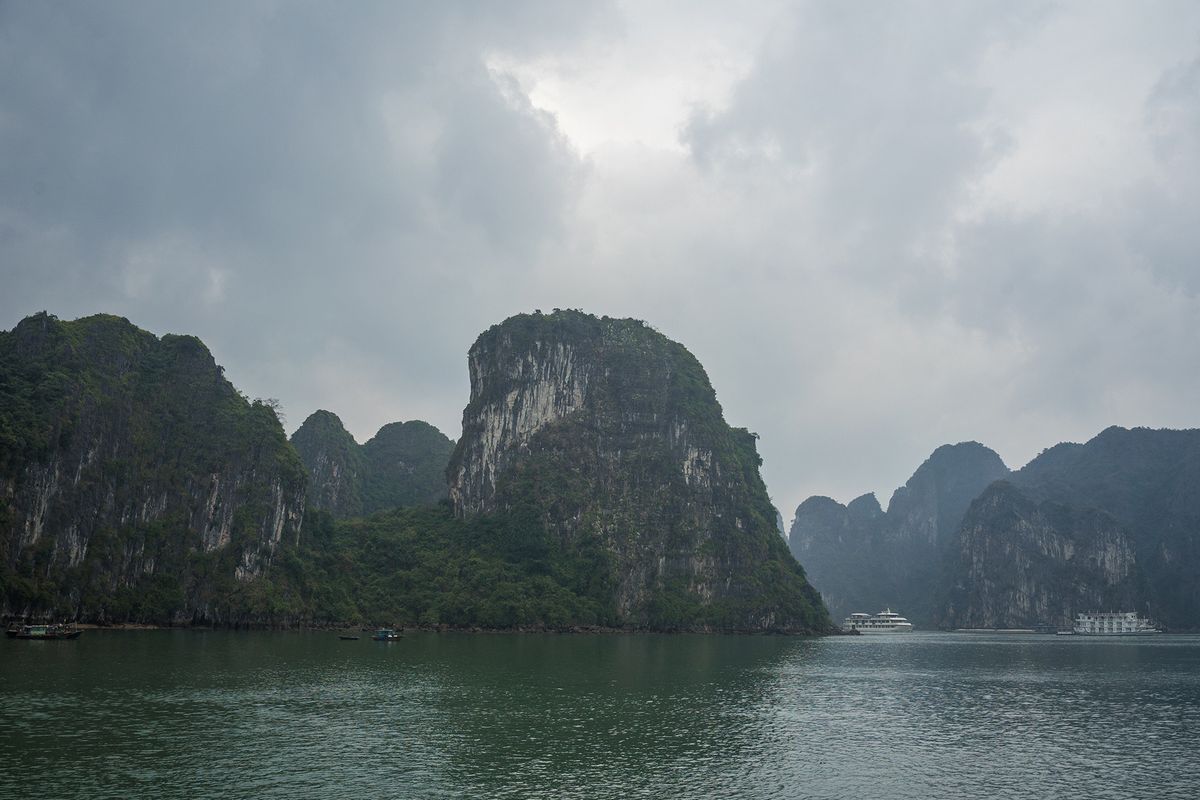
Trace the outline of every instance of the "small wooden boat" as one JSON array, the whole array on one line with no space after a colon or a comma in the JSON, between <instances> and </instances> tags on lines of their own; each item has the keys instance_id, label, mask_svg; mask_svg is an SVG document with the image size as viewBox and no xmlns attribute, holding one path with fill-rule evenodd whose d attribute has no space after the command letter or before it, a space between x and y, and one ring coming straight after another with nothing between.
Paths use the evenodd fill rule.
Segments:
<instances>
[{"instance_id":1,"label":"small wooden boat","mask_svg":"<svg viewBox=\"0 0 1200 800\"><path fill-rule=\"evenodd\" d=\"M78 638L83 631L68 625L21 625L12 627L6 630L6 635L10 638L36 640L70 640Z\"/></svg>"},{"instance_id":2,"label":"small wooden boat","mask_svg":"<svg viewBox=\"0 0 1200 800\"><path fill-rule=\"evenodd\" d=\"M354 640L356 641L360 639L360 637L355 635L339 635L339 640Z\"/></svg>"},{"instance_id":3,"label":"small wooden boat","mask_svg":"<svg viewBox=\"0 0 1200 800\"><path fill-rule=\"evenodd\" d=\"M379 628L373 633L371 638L376 641L383 641L387 642L400 640L402 634L390 628Z\"/></svg>"}]
</instances>

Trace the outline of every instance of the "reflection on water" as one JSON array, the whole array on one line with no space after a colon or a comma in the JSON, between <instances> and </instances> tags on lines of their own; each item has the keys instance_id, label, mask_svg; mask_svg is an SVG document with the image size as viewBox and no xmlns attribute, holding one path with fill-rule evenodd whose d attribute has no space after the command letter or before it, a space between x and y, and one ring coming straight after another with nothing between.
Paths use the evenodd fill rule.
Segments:
<instances>
[{"instance_id":1,"label":"reflection on water","mask_svg":"<svg viewBox=\"0 0 1200 800\"><path fill-rule=\"evenodd\" d=\"M1193 757L1200 743L1200 637L1097 641L1071 637L928 634L812 640L781 637L670 636L408 635L399 643L343 642L330 633L92 632L75 642L0 642L0 797L59 798L610 797L885 798L1024 797L1193 797L1200 793Z\"/></svg>"}]
</instances>

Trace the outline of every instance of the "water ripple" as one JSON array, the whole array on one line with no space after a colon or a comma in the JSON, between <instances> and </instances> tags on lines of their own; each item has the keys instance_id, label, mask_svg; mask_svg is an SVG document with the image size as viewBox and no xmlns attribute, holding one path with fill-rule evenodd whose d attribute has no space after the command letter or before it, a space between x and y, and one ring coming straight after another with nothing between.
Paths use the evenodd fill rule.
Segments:
<instances>
[{"instance_id":1,"label":"water ripple","mask_svg":"<svg viewBox=\"0 0 1200 800\"><path fill-rule=\"evenodd\" d=\"M28 798L389 798L393 797L602 798L1191 798L1200 793L1192 762L1200 740L1200 637L1165 637L1147 641L1087 642L1041 637L1003 637L914 634L896 639L867 637L822 640L681 636L412 636L397 644L339 641L327 634L92 632L76 643L0 643L0 796Z\"/></svg>"}]
</instances>

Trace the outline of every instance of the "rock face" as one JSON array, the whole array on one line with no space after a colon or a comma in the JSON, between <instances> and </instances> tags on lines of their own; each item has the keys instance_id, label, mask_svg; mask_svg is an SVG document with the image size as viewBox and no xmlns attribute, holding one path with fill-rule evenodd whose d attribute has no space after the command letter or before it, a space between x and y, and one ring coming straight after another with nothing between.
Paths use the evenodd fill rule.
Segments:
<instances>
[{"instance_id":1,"label":"rock face","mask_svg":"<svg viewBox=\"0 0 1200 800\"><path fill-rule=\"evenodd\" d=\"M328 411L320 410L310 416L290 439L307 468L310 480L309 503L311 507L327 511L335 517L346 518L397 507L433 504L446 497L445 469L454 443L434 427L421 421L387 424L365 445L360 446L346 430L337 416Z\"/></svg>"},{"instance_id":2,"label":"rock face","mask_svg":"<svg viewBox=\"0 0 1200 800\"><path fill-rule=\"evenodd\" d=\"M364 462L360 447L335 414L321 409L309 416L291 438L291 442L308 471L309 485L307 500L309 507L327 511L335 517L359 516L363 513L362 487Z\"/></svg>"},{"instance_id":3,"label":"rock face","mask_svg":"<svg viewBox=\"0 0 1200 800\"><path fill-rule=\"evenodd\" d=\"M687 350L641 323L567 311L514 317L482 334L469 352L471 399L463 414L463 432L448 467L449 495L457 515L523 514L552 545L566 552L598 547L603 551L615 614L622 623L637 626L820 631L829 626L825 610L775 530L775 514L760 476L754 434L727 426L703 368Z\"/></svg>"},{"instance_id":4,"label":"rock face","mask_svg":"<svg viewBox=\"0 0 1200 800\"><path fill-rule=\"evenodd\" d=\"M99 315L66 323L42 312L0 335L0 563L5 613L46 613L97 620L161 619L221 621L221 597L265 573L279 544L296 542L305 503L305 473L270 406L246 401L225 379L206 347L194 337L167 335L159 339L121 318Z\"/></svg>"},{"instance_id":5,"label":"rock face","mask_svg":"<svg viewBox=\"0 0 1200 800\"><path fill-rule=\"evenodd\" d=\"M823 497L810 498L798 507L788 540L793 553L806 567L810 580L821 592L836 620L856 610L872 613L888 606L906 615L918 626L931 626L938 616L933 589L940 579L942 560L970 503L987 485L1009 473L997 453L973 441L939 447L893 495L885 514L873 494L863 495L845 506Z\"/></svg>"},{"instance_id":6,"label":"rock face","mask_svg":"<svg viewBox=\"0 0 1200 800\"><path fill-rule=\"evenodd\" d=\"M1174 630L1200 629L1200 594L1196 590L1196 576L1200 571L1200 430L1162 430L1110 427L1085 444L1061 444L1049 449L1012 476L1012 483L1036 502L1050 501L1079 510L1096 509L1107 513L1120 525L1134 552L1141 588L1134 600L1137 610L1151 615Z\"/></svg>"},{"instance_id":7,"label":"rock face","mask_svg":"<svg viewBox=\"0 0 1200 800\"><path fill-rule=\"evenodd\" d=\"M939 622L945 627L1013 628L1050 624L1065 627L1079 611L1094 609L1137 609L1139 594L1137 565L1134 548L1119 522L1109 514L1094 509L1080 510L1051 501L1036 502L1005 480L991 485L971 506L964 519L953 552L949 554L947 574L953 579Z\"/></svg>"}]
</instances>

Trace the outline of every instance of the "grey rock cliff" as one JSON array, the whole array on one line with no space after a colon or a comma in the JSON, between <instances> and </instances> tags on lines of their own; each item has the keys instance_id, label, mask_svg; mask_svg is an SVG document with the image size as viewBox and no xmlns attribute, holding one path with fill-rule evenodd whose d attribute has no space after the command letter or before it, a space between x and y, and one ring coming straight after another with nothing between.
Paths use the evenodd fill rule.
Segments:
<instances>
[{"instance_id":1,"label":"grey rock cliff","mask_svg":"<svg viewBox=\"0 0 1200 800\"><path fill-rule=\"evenodd\" d=\"M363 514L362 485L364 465L360 447L335 414L319 409L308 417L290 440L308 471L309 479L308 500L310 507L327 511L337 518Z\"/></svg>"},{"instance_id":2,"label":"grey rock cliff","mask_svg":"<svg viewBox=\"0 0 1200 800\"><path fill-rule=\"evenodd\" d=\"M1138 570L1133 546L1117 519L1099 510L1079 510L1050 501L1035 502L1010 483L1000 481L988 488L972 505L964 520L947 568L953 582L939 622L945 627L992 628L1019 628L1045 624L1067 627L1077 612L1089 610L1136 609L1138 602Z\"/></svg>"},{"instance_id":3,"label":"grey rock cliff","mask_svg":"<svg viewBox=\"0 0 1200 800\"><path fill-rule=\"evenodd\" d=\"M1081 511L1096 509L1111 515L1120 525L1135 552L1141 587L1134 600L1138 612L1148 613L1174 630L1200 630L1200 594L1196 590L1196 577L1200 572L1200 430L1128 429L1113 426L1083 444L1060 444L1048 449L1011 477L1012 483L1030 499L1057 503Z\"/></svg>"},{"instance_id":4,"label":"grey rock cliff","mask_svg":"<svg viewBox=\"0 0 1200 800\"><path fill-rule=\"evenodd\" d=\"M38 613L116 621L142 617L183 621L221 617L221 594L264 575L281 543L296 543L305 502L305 474L270 406L246 401L225 379L206 347L192 336L155 337L120 318L101 315L66 323L40 313L0 336L0 552L6 613Z\"/></svg>"},{"instance_id":5,"label":"grey rock cliff","mask_svg":"<svg viewBox=\"0 0 1200 800\"><path fill-rule=\"evenodd\" d=\"M471 398L463 416L463 433L448 467L449 495L458 515L525 513L563 549L598 546L607 554L617 616L631 625L764 629L823 630L828 623L823 607L775 530L775 513L761 480L753 434L727 426L704 371L689 352L636 320L599 319L575 311L548 315L521 315L483 333L469 352Z\"/></svg>"}]
</instances>

